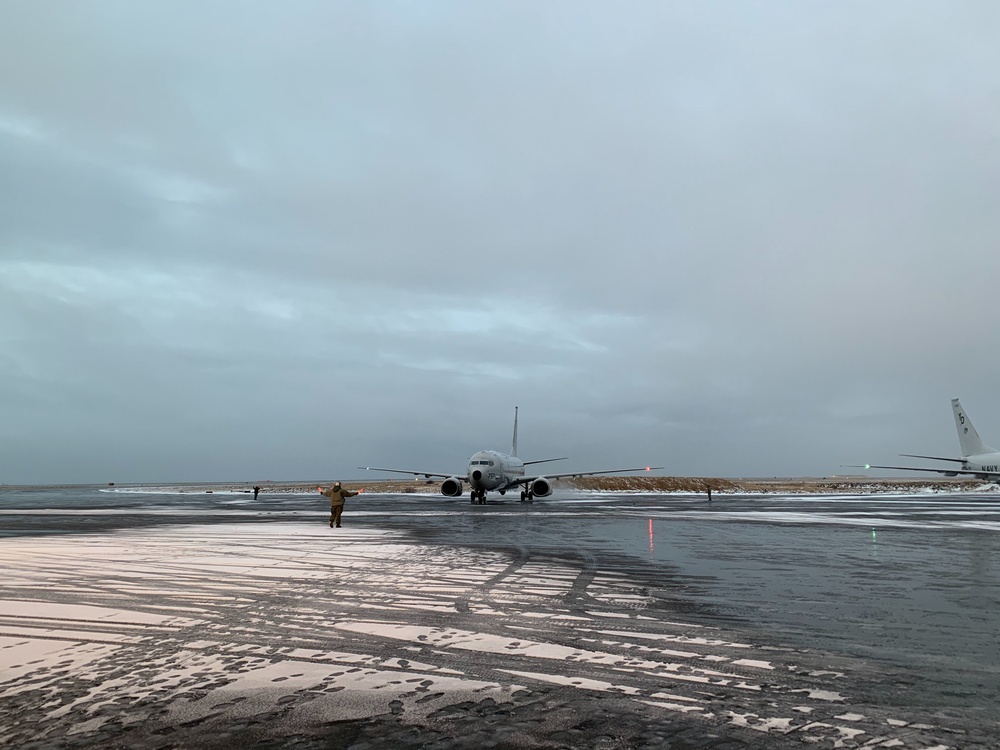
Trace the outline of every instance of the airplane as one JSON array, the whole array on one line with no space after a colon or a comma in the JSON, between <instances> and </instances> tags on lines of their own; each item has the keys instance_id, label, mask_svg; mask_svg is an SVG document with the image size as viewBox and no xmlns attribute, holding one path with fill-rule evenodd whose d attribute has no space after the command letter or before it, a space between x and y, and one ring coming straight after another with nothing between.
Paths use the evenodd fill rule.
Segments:
<instances>
[{"instance_id":1,"label":"airplane","mask_svg":"<svg viewBox=\"0 0 1000 750\"><path fill-rule=\"evenodd\" d=\"M554 480L565 478L638 471L652 471L664 467L649 467L596 471L553 473L530 476L525 475L525 466L564 460L565 457L524 461L517 457L518 419L518 410L515 406L512 449L510 454L489 450L478 451L469 460L467 470L463 477L456 474L374 467L357 467L364 470L408 474L427 479L443 478L440 490L443 495L450 497L461 497L464 493L464 483L470 486L470 504L485 504L487 492L496 491L503 495L508 491L520 487L520 502L531 502L536 497L549 497L552 493Z\"/></svg>"},{"instance_id":2,"label":"airplane","mask_svg":"<svg viewBox=\"0 0 1000 750\"><path fill-rule=\"evenodd\" d=\"M962 456L961 458L942 457L913 454L899 454L903 456L958 463L960 468L941 468L885 466L865 464L863 468L870 469L889 469L911 471L935 472L951 477L963 474L990 481L1000 481L1000 452L984 443L960 403L959 399L955 398L951 400Z\"/></svg>"}]
</instances>

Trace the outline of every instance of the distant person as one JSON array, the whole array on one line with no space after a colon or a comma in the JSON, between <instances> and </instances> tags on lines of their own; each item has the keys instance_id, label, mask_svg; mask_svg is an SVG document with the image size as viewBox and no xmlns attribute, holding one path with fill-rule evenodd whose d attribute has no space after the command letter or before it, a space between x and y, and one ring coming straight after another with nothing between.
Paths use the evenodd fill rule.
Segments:
<instances>
[{"instance_id":1,"label":"distant person","mask_svg":"<svg viewBox=\"0 0 1000 750\"><path fill-rule=\"evenodd\" d=\"M254 498L254 500L256 500L259 494L261 488L259 486L255 485L253 488Z\"/></svg>"},{"instance_id":2,"label":"distant person","mask_svg":"<svg viewBox=\"0 0 1000 750\"><path fill-rule=\"evenodd\" d=\"M707 497L708 502L712 502L712 490L710 485L706 485Z\"/></svg>"},{"instance_id":3,"label":"distant person","mask_svg":"<svg viewBox=\"0 0 1000 750\"><path fill-rule=\"evenodd\" d=\"M326 490L319 488L320 493L330 499L331 507L331 512L329 524L332 529L334 527L341 528L341 518L346 498L356 496L361 493L342 488L341 482L337 481L331 487Z\"/></svg>"}]
</instances>

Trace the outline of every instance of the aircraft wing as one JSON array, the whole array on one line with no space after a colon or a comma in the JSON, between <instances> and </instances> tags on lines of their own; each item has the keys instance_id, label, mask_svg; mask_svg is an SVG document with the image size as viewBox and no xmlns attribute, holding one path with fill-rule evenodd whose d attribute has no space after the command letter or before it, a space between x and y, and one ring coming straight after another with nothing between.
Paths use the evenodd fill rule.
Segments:
<instances>
[{"instance_id":1,"label":"aircraft wing","mask_svg":"<svg viewBox=\"0 0 1000 750\"><path fill-rule=\"evenodd\" d=\"M412 475L416 477L423 477L427 479L434 478L441 478L446 479L452 477L464 478L467 472L449 473L432 472L415 470L405 470L388 468L374 467L356 467L360 469L372 471L379 471Z\"/></svg>"},{"instance_id":2,"label":"aircraft wing","mask_svg":"<svg viewBox=\"0 0 1000 750\"><path fill-rule=\"evenodd\" d=\"M968 470L952 468L905 467L901 466L872 465L867 464L854 466L848 465L844 468L883 469L930 472L942 474L948 476L955 476L959 474L978 475L987 474L991 473L978 470Z\"/></svg>"},{"instance_id":3,"label":"aircraft wing","mask_svg":"<svg viewBox=\"0 0 1000 750\"><path fill-rule=\"evenodd\" d=\"M519 477L511 485L524 484L528 484L541 477L552 480L572 477L573 478L586 476L601 475L642 471L643 472L662 469L665 467L640 467L635 468L608 470L592 471L559 473Z\"/></svg>"}]
</instances>

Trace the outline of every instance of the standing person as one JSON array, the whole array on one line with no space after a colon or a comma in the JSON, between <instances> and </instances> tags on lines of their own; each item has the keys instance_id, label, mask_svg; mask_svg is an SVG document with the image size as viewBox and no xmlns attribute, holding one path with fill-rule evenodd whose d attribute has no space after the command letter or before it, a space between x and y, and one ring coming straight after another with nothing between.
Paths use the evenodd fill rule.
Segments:
<instances>
[{"instance_id":1,"label":"standing person","mask_svg":"<svg viewBox=\"0 0 1000 750\"><path fill-rule=\"evenodd\" d=\"M708 502L712 502L712 490L711 486L706 484L707 496Z\"/></svg>"},{"instance_id":2,"label":"standing person","mask_svg":"<svg viewBox=\"0 0 1000 750\"><path fill-rule=\"evenodd\" d=\"M254 500L256 500L260 491L261 488L259 486L255 485L253 488L254 496Z\"/></svg>"},{"instance_id":3,"label":"standing person","mask_svg":"<svg viewBox=\"0 0 1000 750\"><path fill-rule=\"evenodd\" d=\"M326 490L319 488L320 493L325 496L330 498L331 508L330 520L329 524L332 529L335 526L341 528L341 518L346 498L359 495L359 491L353 491L342 488L341 482L337 481L331 487Z\"/></svg>"}]
</instances>

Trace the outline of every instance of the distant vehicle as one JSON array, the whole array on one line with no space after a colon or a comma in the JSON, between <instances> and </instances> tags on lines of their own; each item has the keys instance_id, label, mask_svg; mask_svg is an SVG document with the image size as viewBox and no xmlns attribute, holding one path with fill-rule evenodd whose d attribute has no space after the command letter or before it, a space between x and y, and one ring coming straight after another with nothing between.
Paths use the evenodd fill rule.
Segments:
<instances>
[{"instance_id":1,"label":"distant vehicle","mask_svg":"<svg viewBox=\"0 0 1000 750\"><path fill-rule=\"evenodd\" d=\"M960 403L959 398L951 399L962 456L961 458L941 457L912 454L899 454L903 456L958 463L960 468L944 467L940 468L864 465L866 469L886 469L933 472L952 477L962 474L990 481L1000 481L1000 452L984 443Z\"/></svg>"},{"instance_id":2,"label":"distant vehicle","mask_svg":"<svg viewBox=\"0 0 1000 750\"><path fill-rule=\"evenodd\" d=\"M496 491L503 495L509 490L520 488L521 502L532 501L534 497L546 497L552 494L552 481L563 478L640 471L650 471L664 467L648 467L594 471L557 473L529 476L525 475L525 466L556 461L566 460L566 457L525 461L517 457L518 411L516 406L511 454L490 450L479 451L470 458L465 475L378 467L357 467L364 470L409 474L427 479L442 478L441 493L449 497L461 497L464 493L464 484L470 485L470 503L485 504L487 492Z\"/></svg>"}]
</instances>

